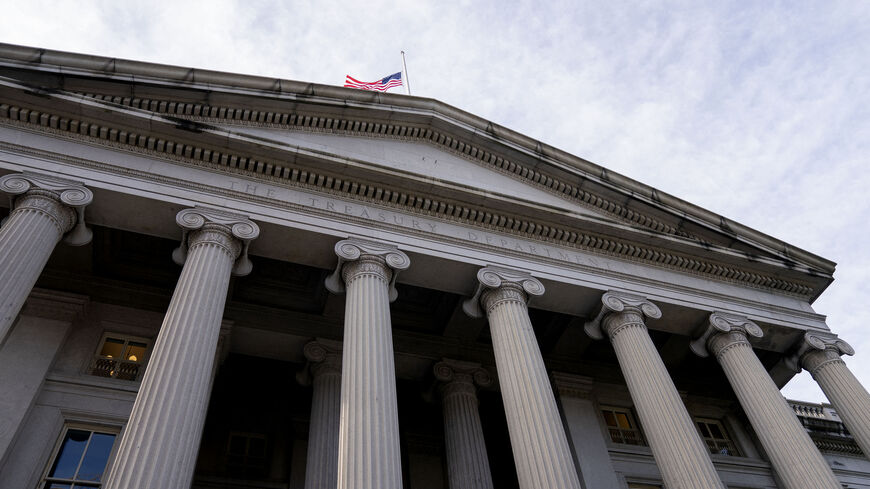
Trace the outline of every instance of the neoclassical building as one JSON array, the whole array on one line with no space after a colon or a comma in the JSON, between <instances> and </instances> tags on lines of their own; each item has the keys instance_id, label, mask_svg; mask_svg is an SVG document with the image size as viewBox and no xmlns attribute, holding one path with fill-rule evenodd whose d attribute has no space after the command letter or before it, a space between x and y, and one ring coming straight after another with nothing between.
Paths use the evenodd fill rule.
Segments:
<instances>
[{"instance_id":1,"label":"neoclassical building","mask_svg":"<svg viewBox=\"0 0 870 489\"><path fill-rule=\"evenodd\" d=\"M870 397L839 357L854 352L811 306L832 280L834 263L606 169L435 100L0 44L0 311L0 489L146 488L421 489L520 488L524 489L733 488L829 489L870 488ZM803 368L812 374L832 404L788 403L778 389Z\"/></svg>"}]
</instances>

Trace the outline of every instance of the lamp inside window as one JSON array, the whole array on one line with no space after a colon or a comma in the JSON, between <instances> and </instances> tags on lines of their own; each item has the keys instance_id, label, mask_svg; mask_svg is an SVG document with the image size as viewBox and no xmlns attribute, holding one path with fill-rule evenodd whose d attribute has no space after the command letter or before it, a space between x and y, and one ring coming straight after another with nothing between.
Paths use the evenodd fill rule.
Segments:
<instances>
[{"instance_id":1,"label":"lamp inside window","mask_svg":"<svg viewBox=\"0 0 870 489\"><path fill-rule=\"evenodd\" d=\"M123 380L135 381L139 379L143 371L149 344L147 339L107 333L103 338L94 359L90 373L97 376L115 378Z\"/></svg>"}]
</instances>

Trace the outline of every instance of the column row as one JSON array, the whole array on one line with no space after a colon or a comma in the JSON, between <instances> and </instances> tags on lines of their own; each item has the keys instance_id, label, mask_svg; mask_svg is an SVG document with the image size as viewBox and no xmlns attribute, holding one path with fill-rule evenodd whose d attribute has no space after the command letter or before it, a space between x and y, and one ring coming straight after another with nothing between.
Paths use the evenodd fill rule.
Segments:
<instances>
[{"instance_id":1,"label":"column row","mask_svg":"<svg viewBox=\"0 0 870 489\"><path fill-rule=\"evenodd\" d=\"M246 248L260 231L247 217L213 209L196 208L182 210L175 219L184 232L173 257L183 268L153 350L152 356L105 488L146 487L186 488L190 485L206 412L222 316L231 275L244 275L252 271ZM312 366L314 389L307 487L368 488L401 488L402 478L390 303L396 299L396 276L410 265L409 257L392 245L361 239L347 239L335 245L338 264L325 283L332 293L346 293L344 338L340 347L322 341L310 344L305 353ZM543 284L527 273L491 266L479 270L476 293L462 305L468 315L489 319L497 370L520 487L580 488L578 474L527 309L529 298L543 294ZM646 329L645 318L660 319L661 310L644 297L620 292L606 292L596 315L584 328L592 338L610 340L667 488L724 488L706 450ZM717 358L786 488L840 486L754 353L748 338L761 336L761 329L746 318L713 312L705 333L691 345L696 354ZM0 189L12 196L12 211L0 231L0 344L4 339L54 247L62 239L73 246L88 243L91 235L84 222L84 209L93 196L81 183L26 173L0 177ZM441 382L450 487L488 488L493 487L477 408L476 387L491 381L480 367L447 359L436 366L436 378ZM795 360L815 377L866 454L870 445L870 397L839 357L852 349L837 338L808 334Z\"/></svg>"}]
</instances>

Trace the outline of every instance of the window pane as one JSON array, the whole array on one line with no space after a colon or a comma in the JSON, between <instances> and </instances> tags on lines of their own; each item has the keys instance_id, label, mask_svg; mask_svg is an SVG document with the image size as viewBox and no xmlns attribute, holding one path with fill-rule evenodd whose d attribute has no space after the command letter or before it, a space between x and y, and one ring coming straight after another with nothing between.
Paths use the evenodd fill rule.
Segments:
<instances>
[{"instance_id":1,"label":"window pane","mask_svg":"<svg viewBox=\"0 0 870 489\"><path fill-rule=\"evenodd\" d=\"M98 433L94 433L87 451L78 473L77 479L84 481L100 481L106 466L115 438L115 434Z\"/></svg>"},{"instance_id":2,"label":"window pane","mask_svg":"<svg viewBox=\"0 0 870 489\"><path fill-rule=\"evenodd\" d=\"M146 344L142 343L134 342L130 342L124 355L124 359L128 361L139 362L143 361L146 347Z\"/></svg>"},{"instance_id":3,"label":"window pane","mask_svg":"<svg viewBox=\"0 0 870 489\"><path fill-rule=\"evenodd\" d=\"M106 338L103 347L100 352L100 355L111 358L120 358L123 350L124 341L119 339L111 338Z\"/></svg>"},{"instance_id":4,"label":"window pane","mask_svg":"<svg viewBox=\"0 0 870 489\"><path fill-rule=\"evenodd\" d=\"M710 436L706 423L699 421L696 423L701 434L703 438L709 438Z\"/></svg>"},{"instance_id":5,"label":"window pane","mask_svg":"<svg viewBox=\"0 0 870 489\"><path fill-rule=\"evenodd\" d=\"M716 424L712 424L712 423L708 425L713 437L716 438L720 439L724 439L726 438L720 429L720 427Z\"/></svg>"},{"instance_id":6,"label":"window pane","mask_svg":"<svg viewBox=\"0 0 870 489\"><path fill-rule=\"evenodd\" d=\"M67 484L48 482L44 487L44 489L70 489L71 485Z\"/></svg>"},{"instance_id":7,"label":"window pane","mask_svg":"<svg viewBox=\"0 0 870 489\"><path fill-rule=\"evenodd\" d=\"M618 426L617 425L617 424L612 411L603 411L603 413L607 426L614 427Z\"/></svg>"},{"instance_id":8,"label":"window pane","mask_svg":"<svg viewBox=\"0 0 870 489\"><path fill-rule=\"evenodd\" d=\"M72 479L74 475L87 443L90 432L81 430L68 430L57 457L54 465L49 475L53 477Z\"/></svg>"},{"instance_id":9,"label":"window pane","mask_svg":"<svg viewBox=\"0 0 870 489\"><path fill-rule=\"evenodd\" d=\"M618 413L617 411L616 415L618 423L618 426L623 429L630 429L631 427L628 417L625 413Z\"/></svg>"}]
</instances>

